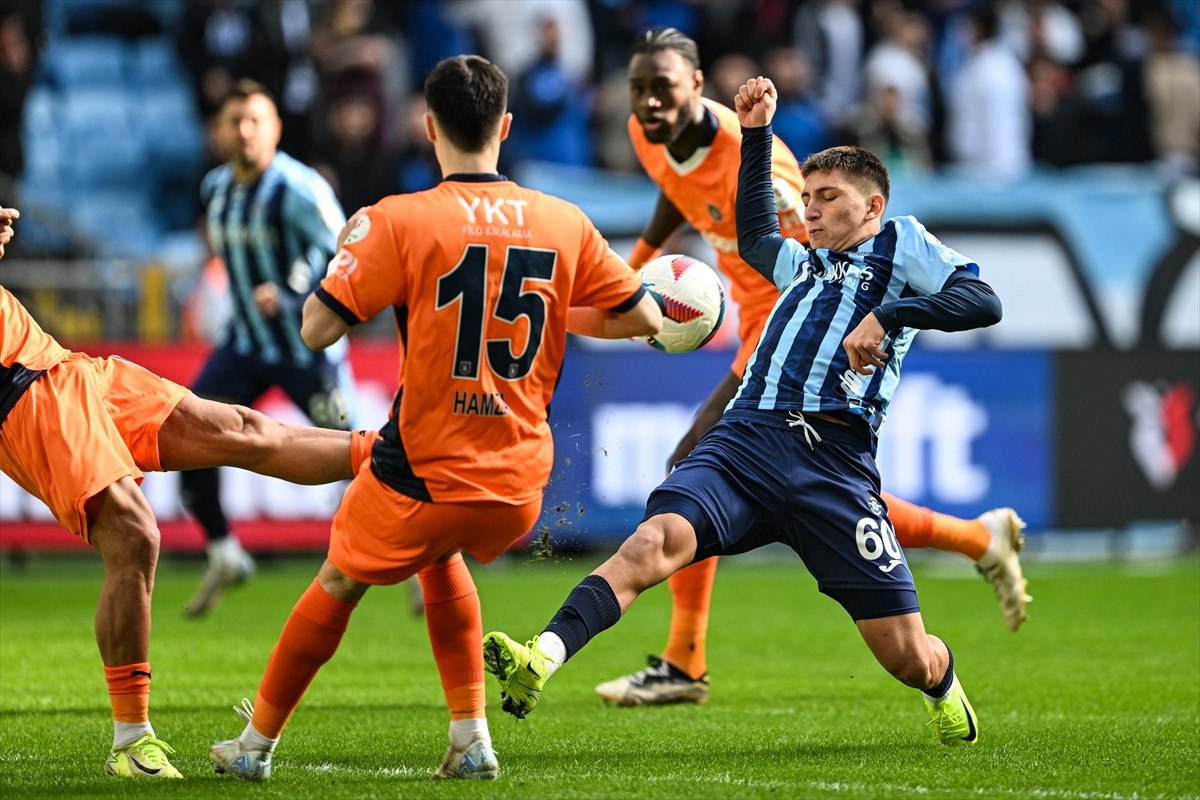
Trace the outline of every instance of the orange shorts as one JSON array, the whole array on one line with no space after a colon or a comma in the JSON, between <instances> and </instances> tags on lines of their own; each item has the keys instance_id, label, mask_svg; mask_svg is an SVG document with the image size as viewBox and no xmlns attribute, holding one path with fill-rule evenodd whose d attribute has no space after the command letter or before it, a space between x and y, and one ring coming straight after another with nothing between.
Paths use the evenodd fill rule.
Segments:
<instances>
[{"instance_id":1,"label":"orange shorts","mask_svg":"<svg viewBox=\"0 0 1200 800\"><path fill-rule=\"evenodd\" d=\"M363 470L353 479L333 519L328 558L344 574L362 583L382 585L399 583L446 554L460 549L484 564L492 561L533 528L541 512L541 498L518 506L495 502L445 503L420 501L398 493L378 480L370 470Z\"/></svg>"},{"instance_id":2,"label":"orange shorts","mask_svg":"<svg viewBox=\"0 0 1200 800\"><path fill-rule=\"evenodd\" d=\"M27 491L44 501L61 525L87 542L88 526L84 508L86 501L126 475L140 481L144 471L160 471L158 436L160 427L189 390L135 364L118 358L96 358L80 353L74 353L31 384L14 406L0 428L0 469Z\"/></svg>"}]
</instances>

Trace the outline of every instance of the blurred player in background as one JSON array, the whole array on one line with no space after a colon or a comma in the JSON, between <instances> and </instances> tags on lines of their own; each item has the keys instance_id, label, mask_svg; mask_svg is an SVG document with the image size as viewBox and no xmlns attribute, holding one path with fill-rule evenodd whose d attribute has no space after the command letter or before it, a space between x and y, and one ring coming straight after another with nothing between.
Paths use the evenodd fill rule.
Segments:
<instances>
[{"instance_id":1,"label":"blurred player in background","mask_svg":"<svg viewBox=\"0 0 1200 800\"><path fill-rule=\"evenodd\" d=\"M781 291L735 396L723 415L648 499L644 521L612 557L576 586L542 633L523 646L498 631L484 638L485 665L502 681L504 710L520 718L533 710L550 675L598 634L616 623L641 592L689 564L719 555L743 553L776 541L791 546L817 580L819 589L844 607L879 664L903 684L921 691L938 739L947 746L978 742L978 722L955 672L953 657L945 642L925 632L913 579L888 522L874 457L878 431L899 378L902 359L919 329L967 330L997 323L1001 315L1000 302L969 259L939 243L913 216L884 219L890 184L886 168L871 152L855 147L834 147L808 157L803 168L805 215L811 248L781 234L772 188L772 118L776 95L770 81L757 77L740 88L736 113L743 131L736 208L739 254Z\"/></svg>"},{"instance_id":2,"label":"blurred player in background","mask_svg":"<svg viewBox=\"0 0 1200 800\"><path fill-rule=\"evenodd\" d=\"M629 261L637 269L658 254L664 242L687 221L717 251L717 268L729 278L731 296L739 307L739 349L730 370L705 401L666 464L669 470L692 450L732 400L770 312L779 296L778 289L738 256L734 210L741 134L736 116L729 108L702 97L703 79L696 42L674 28L647 31L634 45L628 73L633 112L628 123L629 135L642 166L660 188L657 206ZM669 580L673 606L669 636L661 657L650 656L648 668L600 684L595 691L607 702L620 705L646 705L681 702L705 703L709 694L706 655L706 636L712 587L718 559L710 557L675 573ZM971 559L997 592L1006 624L1015 631L1026 618L1026 584L1018 559L1023 524L1011 508L992 509L975 520L963 520L883 494L899 541L906 547L928 547L961 553ZM800 198L803 185L795 155L776 137L771 150L771 176L782 233L801 242L807 241Z\"/></svg>"},{"instance_id":3,"label":"blurred player in background","mask_svg":"<svg viewBox=\"0 0 1200 800\"><path fill-rule=\"evenodd\" d=\"M443 182L428 191L389 197L357 214L329 275L305 305L303 335L309 346L322 349L385 308L394 308L403 356L390 418L372 452L371 465L352 482L333 520L329 553L314 582L296 604L273 651L253 705L245 701L239 712L248 722L239 738L214 744L209 755L218 770L246 780L267 780L277 740L319 669L336 651L355 607L370 586L395 584L416 573L424 591L427 627L450 714L450 746L435 778L493 779L499 771L485 715L479 596L460 550L489 563L530 530L538 518L554 455L547 408L562 368L567 330L604 339L657 333L662 312L638 279L578 208L556 198L519 187L497 173L497 160L513 116L506 112L508 80L498 67L478 56L461 56L442 61L427 78L425 127L442 171Z\"/></svg>"},{"instance_id":4,"label":"blurred player in background","mask_svg":"<svg viewBox=\"0 0 1200 800\"><path fill-rule=\"evenodd\" d=\"M96 549L105 563L105 575L95 617L95 631L113 711L114 736L105 771L119 777L182 778L167 756L174 750L156 736L149 720L151 602L160 536L152 509L138 486L145 471L181 470L229 465L303 484L322 484L350 478L352 464L362 464L374 436L284 425L248 408L209 401L122 358L95 358L66 350L44 331L9 291L0 288L0 470L47 505L61 525ZM16 209L0 209L0 258L12 236Z\"/></svg>"},{"instance_id":5,"label":"blurred player in background","mask_svg":"<svg viewBox=\"0 0 1200 800\"><path fill-rule=\"evenodd\" d=\"M192 388L199 395L224 402L251 405L272 387L278 387L319 427L348 431L353 421L354 390L345 340L317 354L307 348L300 337L302 303L324 275L335 250L336 235L346 220L330 186L317 172L277 150L282 130L277 108L267 89L254 81L240 80L223 102L218 119L218 138L230 159L206 175L201 188L211 249L223 260L229 277L232 315L220 345L212 352ZM248 578L255 565L230 529L220 499L219 470L206 468L182 475L184 504L200 523L206 536L209 566L186 610L189 617L200 617L214 607L227 587Z\"/></svg>"}]
</instances>

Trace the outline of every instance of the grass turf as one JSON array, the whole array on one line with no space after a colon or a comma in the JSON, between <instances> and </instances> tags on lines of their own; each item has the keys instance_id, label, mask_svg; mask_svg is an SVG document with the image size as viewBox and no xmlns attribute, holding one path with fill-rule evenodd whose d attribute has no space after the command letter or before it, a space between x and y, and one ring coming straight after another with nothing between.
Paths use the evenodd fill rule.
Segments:
<instances>
[{"instance_id":1,"label":"grass turf","mask_svg":"<svg viewBox=\"0 0 1200 800\"><path fill-rule=\"evenodd\" d=\"M645 594L617 628L603 635L553 679L538 709L523 723L501 714L494 680L489 677L489 718L503 773L498 783L432 782L428 777L445 751L447 717L423 622L408 615L403 587L372 589L355 615L339 652L321 672L284 735L269 784L243 784L213 773L206 758L208 744L242 729L229 706L254 692L273 643L293 603L314 576L319 558L263 564L256 579L203 621L185 621L180 610L199 578L199 564L163 560L155 598L153 719L158 733L178 750L173 760L187 781L117 781L101 772L112 729L91 619L102 574L97 560L36 560L23 570L0 565L0 797L564 797L727 797L1118 798L1195 797L1200 793L1200 562L1193 558L1153 564L1032 565L1028 571L1036 601L1027 627L1015 636L1002 626L993 597L965 562L940 560L914 565L928 627L952 644L964 685L980 718L981 741L973 748L947 748L936 743L918 695L882 673L840 608L820 594L798 561L725 560L716 583L709 640L713 693L709 705L642 709L605 709L591 692L596 683L642 666L644 654L658 652L665 636L669 596L664 586ZM524 638L540 629L570 588L598 561L592 555L534 564L521 557L473 569L483 601L485 625Z\"/></svg>"}]
</instances>

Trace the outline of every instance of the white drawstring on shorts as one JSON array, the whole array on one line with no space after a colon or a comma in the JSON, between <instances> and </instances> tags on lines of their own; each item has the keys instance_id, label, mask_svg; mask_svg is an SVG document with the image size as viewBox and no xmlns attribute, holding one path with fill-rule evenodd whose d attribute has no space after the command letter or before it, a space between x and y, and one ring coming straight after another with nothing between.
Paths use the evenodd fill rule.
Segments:
<instances>
[{"instance_id":1,"label":"white drawstring on shorts","mask_svg":"<svg viewBox=\"0 0 1200 800\"><path fill-rule=\"evenodd\" d=\"M795 410L788 411L788 426L794 428L799 427L803 430L806 441L810 447L814 449L813 436L819 444L823 440L820 435L805 418L802 412Z\"/></svg>"}]
</instances>

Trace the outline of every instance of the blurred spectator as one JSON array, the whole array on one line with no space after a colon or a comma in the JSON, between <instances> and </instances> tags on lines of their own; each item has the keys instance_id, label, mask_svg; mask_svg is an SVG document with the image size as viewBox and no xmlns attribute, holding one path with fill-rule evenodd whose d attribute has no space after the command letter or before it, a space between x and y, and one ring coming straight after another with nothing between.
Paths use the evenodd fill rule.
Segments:
<instances>
[{"instance_id":1,"label":"blurred spectator","mask_svg":"<svg viewBox=\"0 0 1200 800\"><path fill-rule=\"evenodd\" d=\"M398 190L396 157L382 146L380 132L382 119L376 99L366 93L348 92L333 97L326 124L327 139L320 148L313 166L329 181L343 208L352 213L359 208L370 205Z\"/></svg>"},{"instance_id":2,"label":"blurred spectator","mask_svg":"<svg viewBox=\"0 0 1200 800\"><path fill-rule=\"evenodd\" d=\"M375 100L380 118L387 119L401 107L413 83L404 41L391 28L388 8L395 10L392 6L379 6L372 0L331 0L314 26L312 37L312 52L320 77L321 96L329 100L344 92L369 95ZM384 146L392 142L392 132L385 128L380 131Z\"/></svg>"},{"instance_id":3,"label":"blurred spectator","mask_svg":"<svg viewBox=\"0 0 1200 800\"><path fill-rule=\"evenodd\" d=\"M1055 0L1008 0L1001 9L1001 38L1023 63L1029 64L1034 57L1045 57L1059 64L1073 65L1079 62L1084 54L1085 42L1081 23L1077 15Z\"/></svg>"},{"instance_id":4,"label":"blurred spectator","mask_svg":"<svg viewBox=\"0 0 1200 800\"><path fill-rule=\"evenodd\" d=\"M252 6L238 0L197 0L187 4L179 29L177 47L183 62L194 79L202 117L212 119L237 77L249 77L266 82L264 73L278 72L279 68L266 53L265 40Z\"/></svg>"},{"instance_id":5,"label":"blurred spectator","mask_svg":"<svg viewBox=\"0 0 1200 800\"><path fill-rule=\"evenodd\" d=\"M432 145L427 139L424 118L427 108L423 93L417 92L410 96L404 107L399 128L403 134L403 144L399 155L395 174L399 192L408 193L425 190L436 185L443 178Z\"/></svg>"},{"instance_id":6,"label":"blurred spectator","mask_svg":"<svg viewBox=\"0 0 1200 800\"><path fill-rule=\"evenodd\" d=\"M758 54L774 48L792 44L789 26L790 4L785 2L754 0L723 0L716 2L693 3L699 12L699 28L695 37L701 53L712 63L726 55L734 53L747 53ZM732 99L721 98L722 103L731 103ZM680 1L673 5L686 5ZM660 23L648 27L660 27ZM668 26L675 27L672 22Z\"/></svg>"},{"instance_id":7,"label":"blurred spectator","mask_svg":"<svg viewBox=\"0 0 1200 800\"><path fill-rule=\"evenodd\" d=\"M414 77L413 86L418 86L434 67L443 59L461 54L479 52L471 28L453 13L452 4L437 0L406 0L399 4L403 23L411 49L412 72Z\"/></svg>"},{"instance_id":8,"label":"blurred spectator","mask_svg":"<svg viewBox=\"0 0 1200 800\"><path fill-rule=\"evenodd\" d=\"M808 58L794 47L784 47L769 51L764 60L764 74L771 77L778 92L777 109L772 122L773 131L789 148L801 162L810 154L826 148L834 144L832 133L812 91L812 70ZM754 73L747 73L746 79L752 77Z\"/></svg>"},{"instance_id":9,"label":"blurred spectator","mask_svg":"<svg viewBox=\"0 0 1200 800\"><path fill-rule=\"evenodd\" d=\"M1145 65L1145 92L1149 109L1149 128L1156 156L1168 174L1195 173L1200 165L1200 59L1180 49L1173 20L1167 15L1152 17L1147 26L1150 40L1150 53Z\"/></svg>"},{"instance_id":10,"label":"blurred spectator","mask_svg":"<svg viewBox=\"0 0 1200 800\"><path fill-rule=\"evenodd\" d=\"M586 85L591 76L594 48L593 30L585 0L461 0L449 8L458 21L472 26L482 47L483 54L511 76L523 74L540 56L541 44L539 37L531 35L545 18L552 18L557 24L562 45L557 52L558 63L568 80L578 85Z\"/></svg>"},{"instance_id":11,"label":"blurred spectator","mask_svg":"<svg viewBox=\"0 0 1200 800\"><path fill-rule=\"evenodd\" d=\"M502 161L516 163L526 159L576 165L590 165L592 157L585 88L572 81L562 66L560 30L556 17L548 16L540 19L536 25L538 49L536 59L512 83L510 106L514 113L511 134L502 153Z\"/></svg>"},{"instance_id":12,"label":"blurred spectator","mask_svg":"<svg viewBox=\"0 0 1200 800\"><path fill-rule=\"evenodd\" d=\"M629 85L627 68L623 66L611 71L597 87L593 102L593 135L597 162L602 168L626 172L641 172L641 167L629 138L627 126L630 113Z\"/></svg>"},{"instance_id":13,"label":"blurred spectator","mask_svg":"<svg viewBox=\"0 0 1200 800\"><path fill-rule=\"evenodd\" d=\"M1103 160L1104 147L1096 143L1096 131L1103 131L1102 120L1096 112L1074 96L1071 72L1067 67L1047 57L1037 56L1029 65L1032 119L1032 153L1037 162L1053 166L1059 166Z\"/></svg>"},{"instance_id":14,"label":"blurred spectator","mask_svg":"<svg viewBox=\"0 0 1200 800\"><path fill-rule=\"evenodd\" d=\"M1103 134L1094 144L1104 150L1099 160L1109 162L1144 162L1153 158L1149 129L1149 112L1145 93L1144 66L1149 47L1145 30L1135 23L1131 13L1136 9L1144 15L1152 5L1147 3L1132 6L1125 0L1097 0L1082 7L1081 14L1086 43L1083 67L1076 75L1077 98L1088 106L1090 115L1096 118L1103 127Z\"/></svg>"},{"instance_id":15,"label":"blurred spectator","mask_svg":"<svg viewBox=\"0 0 1200 800\"><path fill-rule=\"evenodd\" d=\"M33 83L36 64L36 55L29 29L31 21L24 3L9 2L0 4L0 174L16 178L24 171L24 159L22 139L22 113L27 95Z\"/></svg>"},{"instance_id":16,"label":"blurred spectator","mask_svg":"<svg viewBox=\"0 0 1200 800\"><path fill-rule=\"evenodd\" d=\"M819 87L821 109L834 129L840 127L851 110L859 102L861 91L861 74L865 45L865 28L858 4L850 0L813 0L801 6L795 17L793 41L796 47L811 57L815 70L815 85Z\"/></svg>"},{"instance_id":17,"label":"blurred spectator","mask_svg":"<svg viewBox=\"0 0 1200 800\"><path fill-rule=\"evenodd\" d=\"M928 171L933 163L927 127L923 120L914 117L896 86L881 84L871 90L865 103L858 108L848 127L849 136L856 144L871 151L882 160L892 174Z\"/></svg>"},{"instance_id":18,"label":"blurred spectator","mask_svg":"<svg viewBox=\"0 0 1200 800\"><path fill-rule=\"evenodd\" d=\"M762 73L762 67L753 59L743 53L730 53L713 60L709 68L704 71L705 78L704 95L731 108L734 106L734 99L740 87L749 79Z\"/></svg>"},{"instance_id":19,"label":"blurred spectator","mask_svg":"<svg viewBox=\"0 0 1200 800\"><path fill-rule=\"evenodd\" d=\"M927 135L932 119L931 81L928 59L931 35L928 22L918 14L904 10L900 3L882 3L872 7L881 39L869 51L864 67L865 100L868 105L876 105L877 95L886 89L894 90L899 115L906 120L906 127L916 126Z\"/></svg>"},{"instance_id":20,"label":"blurred spectator","mask_svg":"<svg viewBox=\"0 0 1200 800\"><path fill-rule=\"evenodd\" d=\"M948 142L955 163L970 171L998 179L1012 179L1024 175L1031 166L1032 127L1028 80L1024 68L1013 53L998 38L998 17L995 7L986 2L974 10L970 16L972 52L962 72L950 88Z\"/></svg>"},{"instance_id":21,"label":"blurred spectator","mask_svg":"<svg viewBox=\"0 0 1200 800\"><path fill-rule=\"evenodd\" d=\"M308 3L304 0L264 0L257 9L266 51L276 55L266 65L275 71L271 74L263 74L259 79L279 100L283 132L280 148L300 159L307 159L312 151L314 134L312 118L318 90L319 79L311 53L312 29Z\"/></svg>"}]
</instances>

